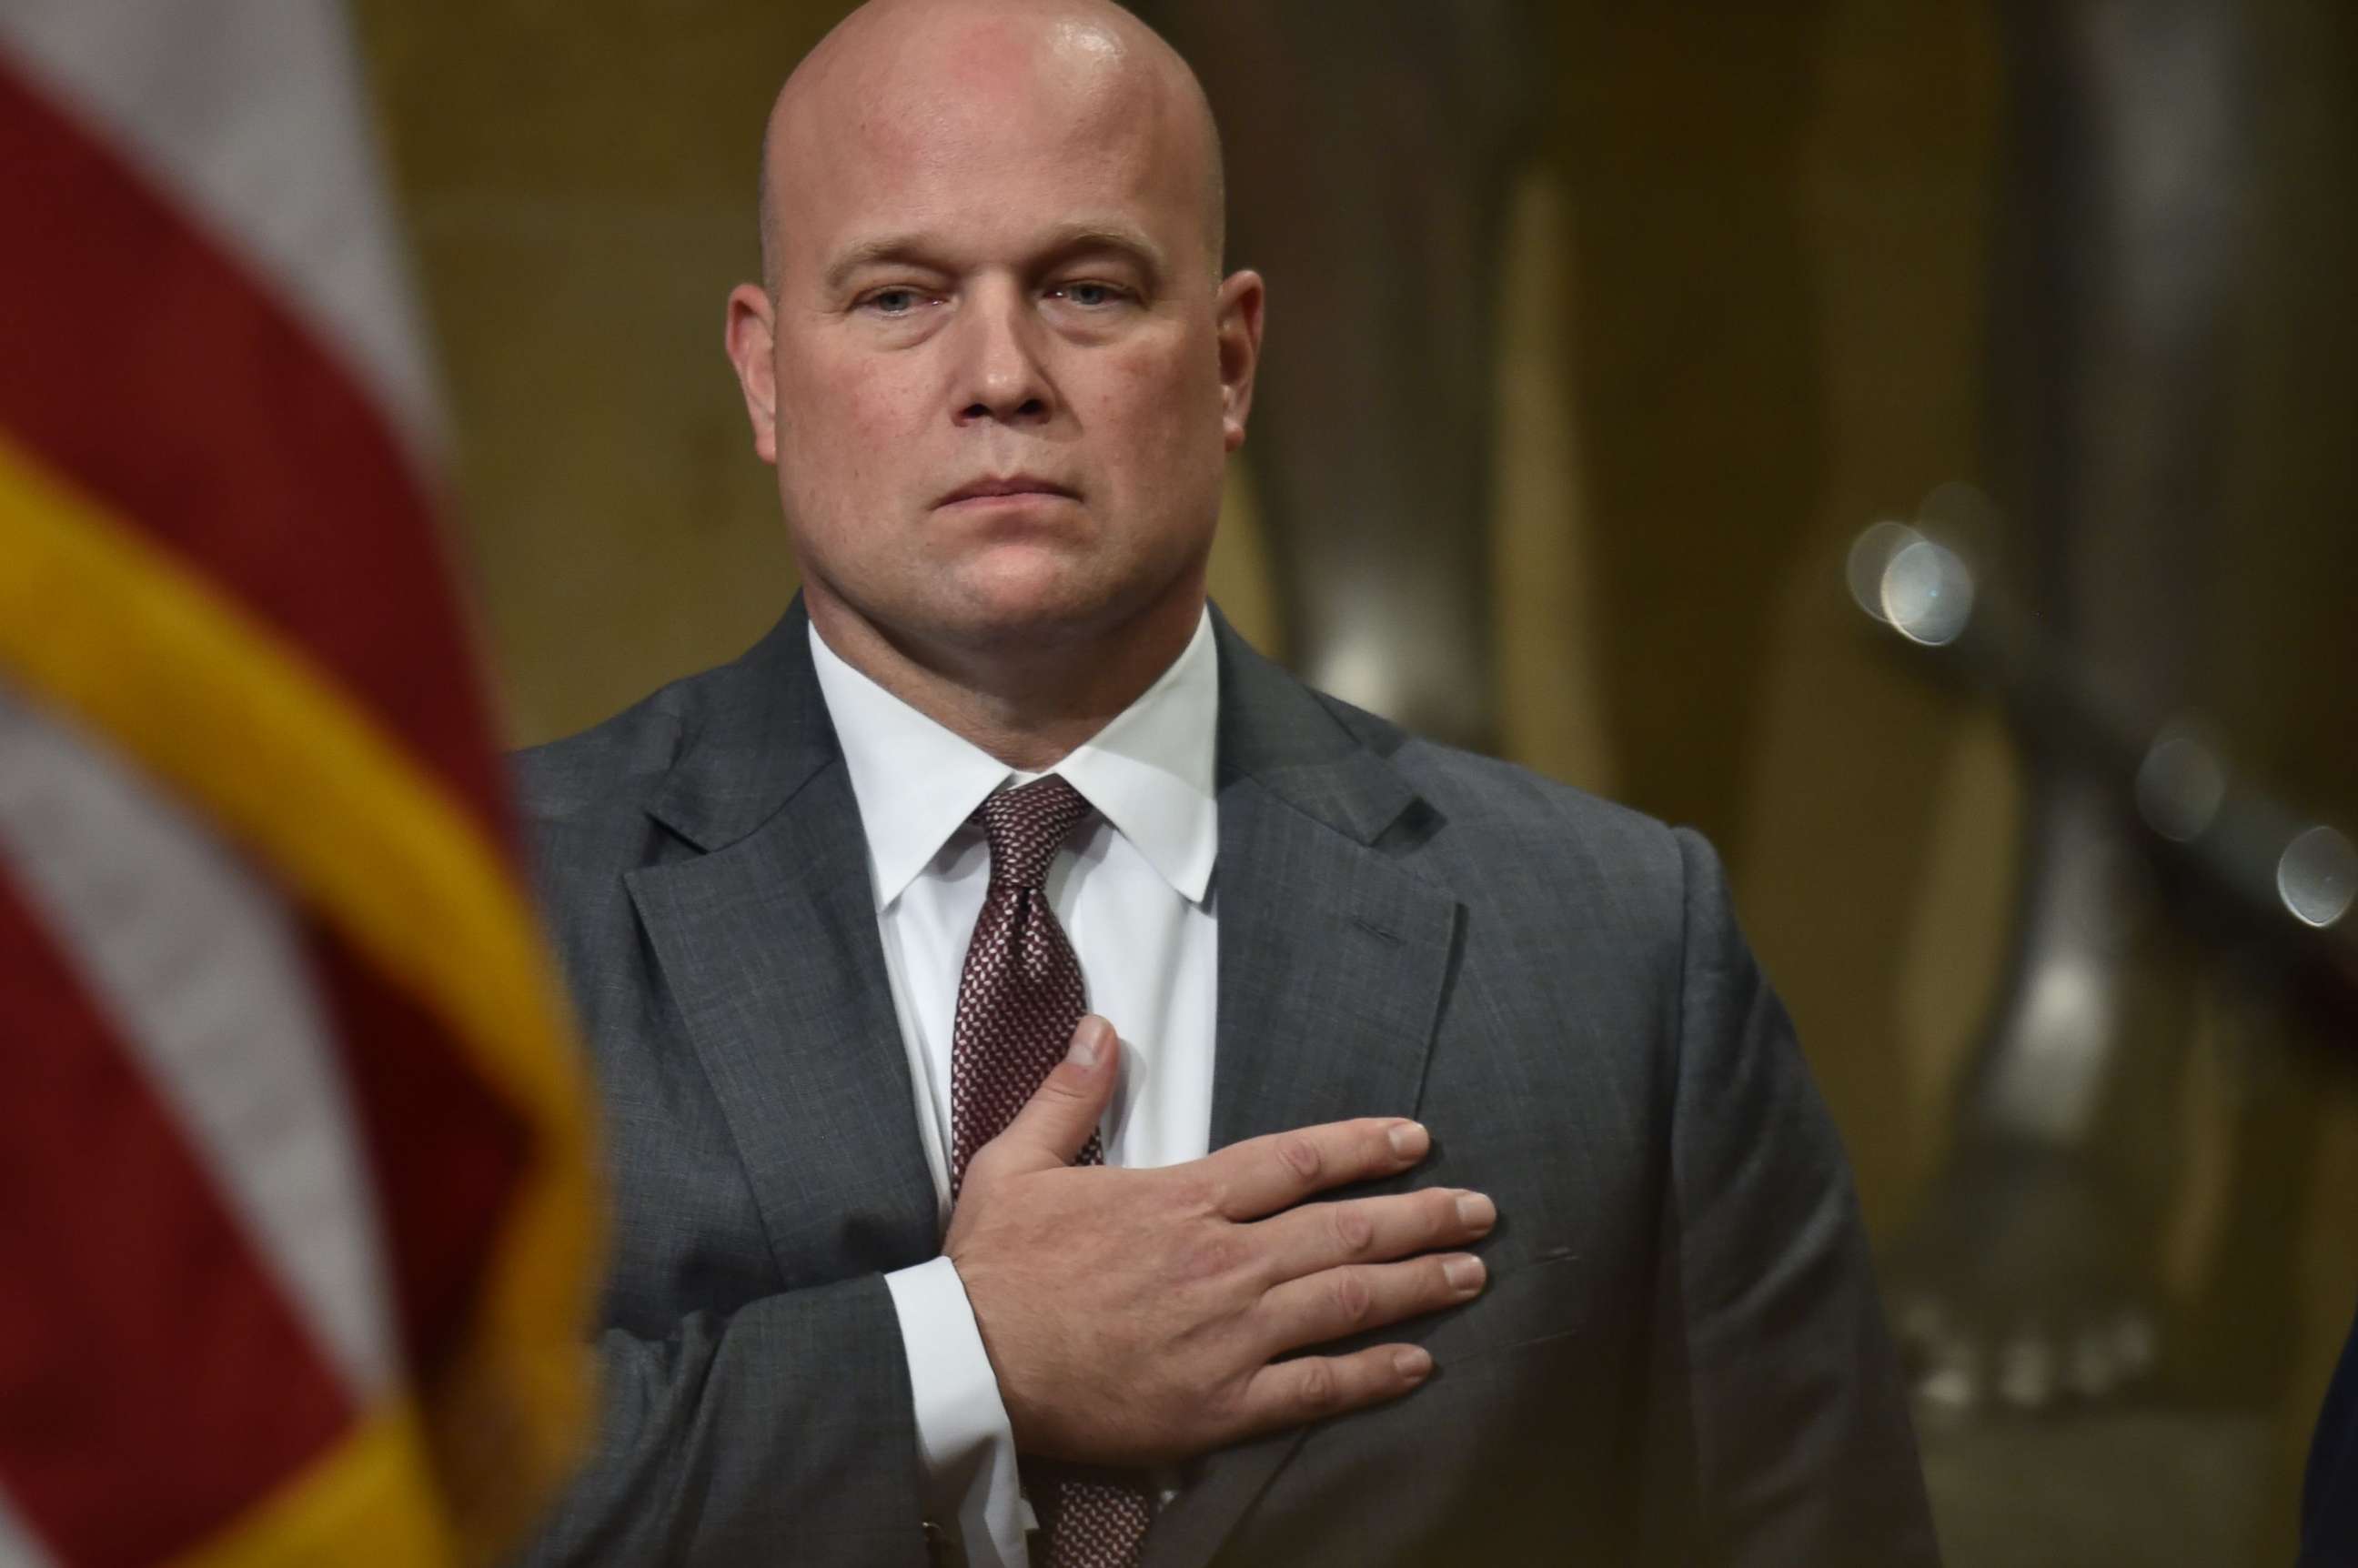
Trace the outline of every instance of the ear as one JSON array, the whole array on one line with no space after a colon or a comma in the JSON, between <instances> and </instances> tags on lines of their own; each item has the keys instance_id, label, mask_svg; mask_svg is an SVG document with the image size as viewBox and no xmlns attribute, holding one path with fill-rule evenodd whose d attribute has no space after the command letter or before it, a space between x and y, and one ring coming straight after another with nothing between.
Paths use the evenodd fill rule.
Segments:
<instances>
[{"instance_id":1,"label":"ear","mask_svg":"<svg viewBox=\"0 0 2358 1568\"><path fill-rule=\"evenodd\" d=\"M725 348L739 380L752 429L755 451L764 463L776 463L773 306L765 289L754 284L741 284L730 292L727 304Z\"/></svg>"},{"instance_id":2,"label":"ear","mask_svg":"<svg viewBox=\"0 0 2358 1568\"><path fill-rule=\"evenodd\" d=\"M1261 343L1265 287L1259 274L1249 270L1240 270L1224 280L1216 297L1216 327L1222 392L1225 449L1232 453L1243 444Z\"/></svg>"}]
</instances>

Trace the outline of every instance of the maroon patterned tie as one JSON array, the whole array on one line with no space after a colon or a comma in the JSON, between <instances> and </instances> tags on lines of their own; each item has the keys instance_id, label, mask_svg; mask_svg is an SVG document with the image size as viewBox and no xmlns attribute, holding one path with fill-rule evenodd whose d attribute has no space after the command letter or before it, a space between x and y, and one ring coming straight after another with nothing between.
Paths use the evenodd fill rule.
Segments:
<instances>
[{"instance_id":1,"label":"maroon patterned tie","mask_svg":"<svg viewBox=\"0 0 2358 1568\"><path fill-rule=\"evenodd\" d=\"M990 848L990 881L960 978L953 1034L951 1189L955 1198L972 1154L1001 1131L1062 1058L1087 1001L1078 963L1045 898L1044 878L1057 851L1090 810L1068 783L1053 774L989 797L975 815ZM1034 1561L1044 1568L1130 1568L1152 1513L1152 1497L1137 1479L1122 1474L1026 1459L1022 1472L1042 1529ZM1093 1131L1077 1162L1102 1162L1101 1139Z\"/></svg>"}]
</instances>

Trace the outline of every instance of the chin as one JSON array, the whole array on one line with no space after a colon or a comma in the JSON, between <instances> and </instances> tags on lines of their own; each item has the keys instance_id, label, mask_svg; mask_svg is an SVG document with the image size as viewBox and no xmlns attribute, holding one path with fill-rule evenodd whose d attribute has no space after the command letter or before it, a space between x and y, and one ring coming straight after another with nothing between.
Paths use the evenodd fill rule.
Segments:
<instances>
[{"instance_id":1,"label":"chin","mask_svg":"<svg viewBox=\"0 0 2358 1568\"><path fill-rule=\"evenodd\" d=\"M1069 592L1009 592L1002 589L964 598L946 618L959 639L976 646L1054 641L1095 632L1106 625L1113 609L1099 597Z\"/></svg>"},{"instance_id":2,"label":"chin","mask_svg":"<svg viewBox=\"0 0 2358 1568\"><path fill-rule=\"evenodd\" d=\"M912 561L843 595L869 622L904 636L981 651L1092 640L1104 636L1159 604L1180 588L1186 575L1184 562L1166 562L1154 556L1109 557L1103 551L1027 543L1001 545L912 570Z\"/></svg>"},{"instance_id":3,"label":"chin","mask_svg":"<svg viewBox=\"0 0 2358 1568\"><path fill-rule=\"evenodd\" d=\"M1120 574L1107 571L1105 563L1076 557L1072 552L1052 548L1021 547L994 549L957 574L957 617L979 633L1021 633L1100 623L1126 598Z\"/></svg>"}]
</instances>

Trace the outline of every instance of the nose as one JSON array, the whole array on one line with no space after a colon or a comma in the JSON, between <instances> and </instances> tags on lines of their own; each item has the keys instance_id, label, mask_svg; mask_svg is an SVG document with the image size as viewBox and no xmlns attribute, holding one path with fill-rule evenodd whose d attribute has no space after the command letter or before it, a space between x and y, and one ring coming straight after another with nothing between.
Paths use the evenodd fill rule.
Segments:
<instances>
[{"instance_id":1,"label":"nose","mask_svg":"<svg viewBox=\"0 0 2358 1568\"><path fill-rule=\"evenodd\" d=\"M959 352L957 367L956 419L961 425L987 422L1024 425L1045 422L1055 406L1053 385L1040 354L1040 324L1029 309L1023 289L1011 285L976 289L958 316Z\"/></svg>"}]
</instances>

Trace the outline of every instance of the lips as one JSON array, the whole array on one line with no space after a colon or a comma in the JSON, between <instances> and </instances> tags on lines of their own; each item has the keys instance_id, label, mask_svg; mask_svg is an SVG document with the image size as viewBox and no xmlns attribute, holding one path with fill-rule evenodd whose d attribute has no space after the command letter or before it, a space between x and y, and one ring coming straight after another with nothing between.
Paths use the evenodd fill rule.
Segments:
<instances>
[{"instance_id":1,"label":"lips","mask_svg":"<svg viewBox=\"0 0 2358 1568\"><path fill-rule=\"evenodd\" d=\"M1039 476L1019 473L1002 477L989 477L974 481L943 496L936 504L945 506L966 501L1016 496L1041 495L1076 500L1076 492L1070 487Z\"/></svg>"}]
</instances>

